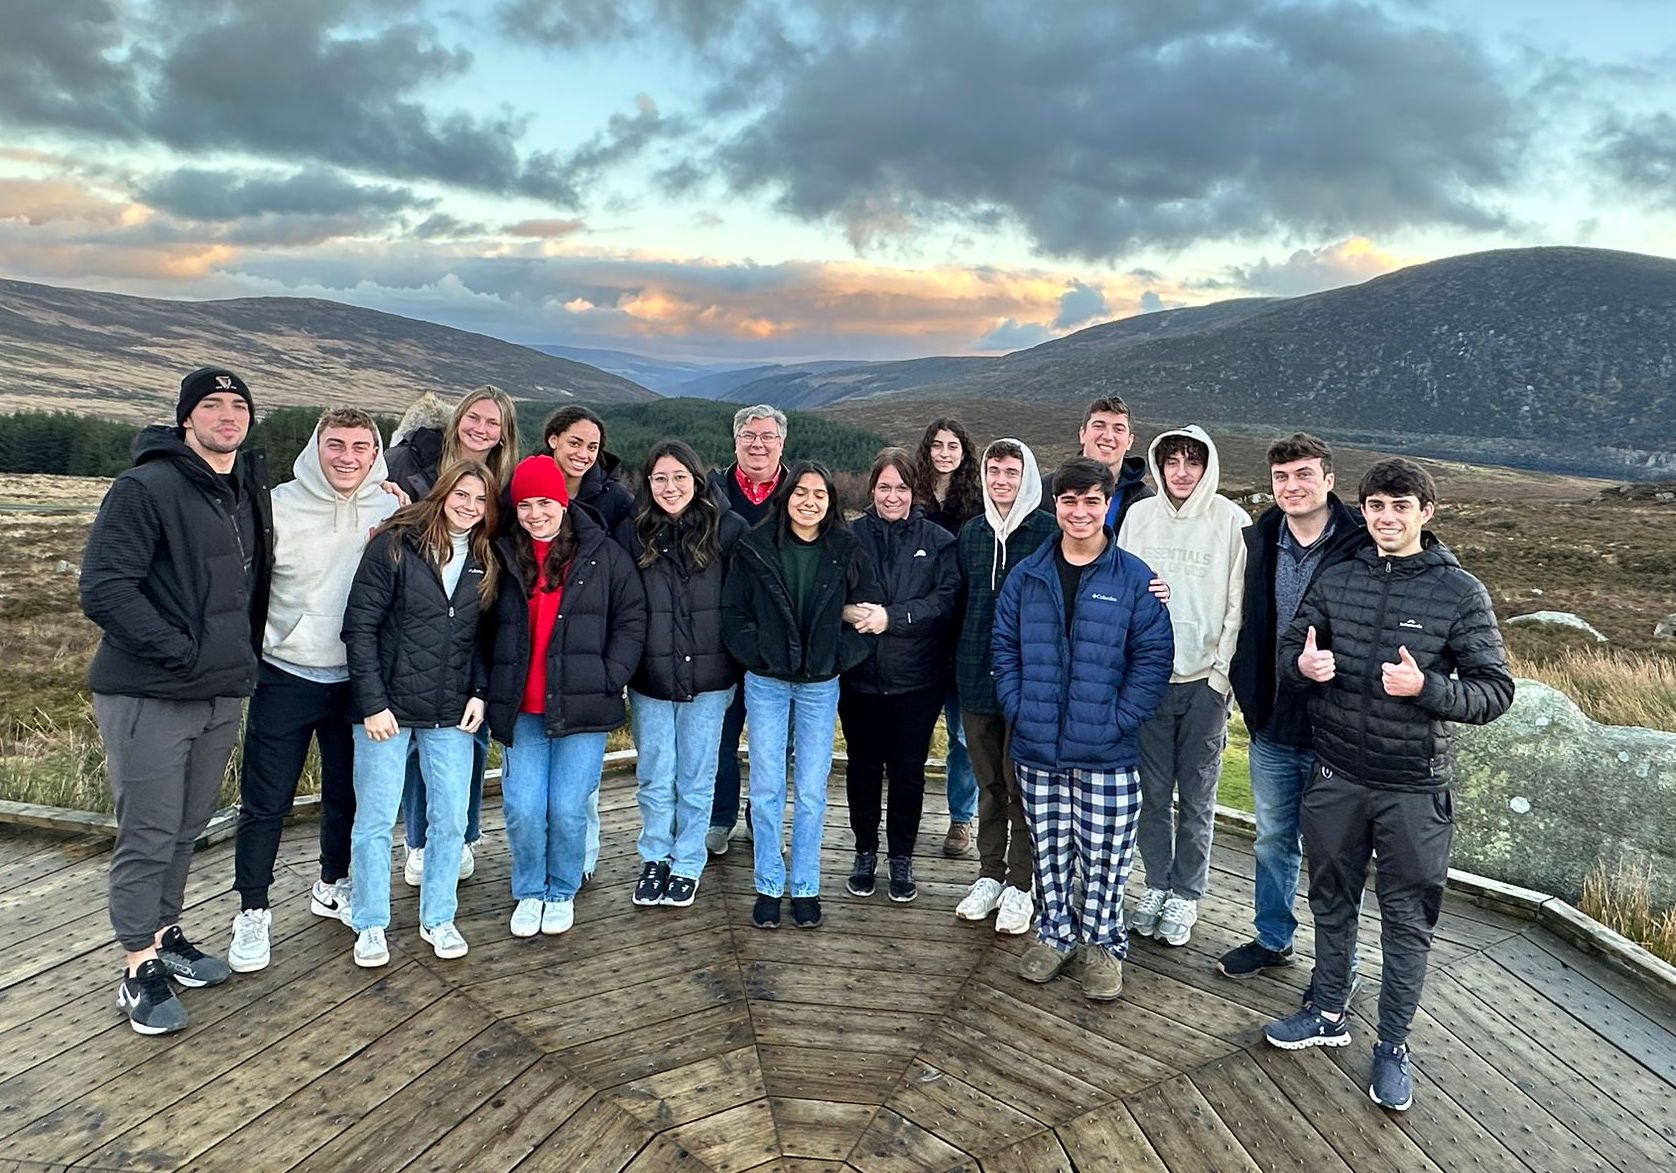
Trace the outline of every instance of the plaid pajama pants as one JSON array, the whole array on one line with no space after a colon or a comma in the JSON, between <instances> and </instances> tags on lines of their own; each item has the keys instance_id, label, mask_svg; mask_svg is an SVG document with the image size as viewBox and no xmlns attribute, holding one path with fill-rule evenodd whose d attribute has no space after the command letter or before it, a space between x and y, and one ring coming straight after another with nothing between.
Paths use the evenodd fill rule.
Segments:
<instances>
[{"instance_id":1,"label":"plaid pajama pants","mask_svg":"<svg viewBox=\"0 0 1676 1173\"><path fill-rule=\"evenodd\" d=\"M1035 879L1041 907L1038 932L1041 941L1062 952L1070 952L1080 943L1099 945L1121 960L1128 952L1128 939L1123 910L1124 890L1133 860L1140 803L1139 777L1137 771L1043 771L1019 764L1016 773L1034 850Z\"/></svg>"}]
</instances>

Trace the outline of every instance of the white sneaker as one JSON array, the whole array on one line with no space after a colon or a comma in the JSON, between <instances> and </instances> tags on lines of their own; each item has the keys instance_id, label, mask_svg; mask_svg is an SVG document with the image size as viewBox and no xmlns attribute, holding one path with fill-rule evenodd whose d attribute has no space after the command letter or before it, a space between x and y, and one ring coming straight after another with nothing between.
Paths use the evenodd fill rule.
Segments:
<instances>
[{"instance_id":1,"label":"white sneaker","mask_svg":"<svg viewBox=\"0 0 1676 1173\"><path fill-rule=\"evenodd\" d=\"M424 868L424 848L417 848L405 847L405 856L403 872L404 883L411 887L418 887L422 885Z\"/></svg>"},{"instance_id":2,"label":"white sneaker","mask_svg":"<svg viewBox=\"0 0 1676 1173\"><path fill-rule=\"evenodd\" d=\"M513 937L526 938L533 937L541 931L543 920L543 902L538 898L521 898L517 903L510 920L510 930Z\"/></svg>"},{"instance_id":3,"label":"white sneaker","mask_svg":"<svg viewBox=\"0 0 1676 1173\"><path fill-rule=\"evenodd\" d=\"M420 928L420 938L431 945L438 959L455 959L467 954L469 946L453 922L449 921L430 929Z\"/></svg>"},{"instance_id":4,"label":"white sneaker","mask_svg":"<svg viewBox=\"0 0 1676 1173\"><path fill-rule=\"evenodd\" d=\"M960 919L974 921L983 920L995 911L999 904L1003 886L999 881L988 877L981 877L971 886L966 895L956 907L956 916Z\"/></svg>"},{"instance_id":5,"label":"white sneaker","mask_svg":"<svg viewBox=\"0 0 1676 1173\"><path fill-rule=\"evenodd\" d=\"M1002 889L996 921L995 929L998 934L1021 935L1028 931L1034 917L1034 904L1029 892L1009 886Z\"/></svg>"},{"instance_id":6,"label":"white sneaker","mask_svg":"<svg viewBox=\"0 0 1676 1173\"><path fill-rule=\"evenodd\" d=\"M310 902L310 911L316 915L330 919L336 919L347 925L351 923L351 906L352 888L350 880L346 878L335 883L329 883L319 880L314 881Z\"/></svg>"},{"instance_id":7,"label":"white sneaker","mask_svg":"<svg viewBox=\"0 0 1676 1173\"><path fill-rule=\"evenodd\" d=\"M555 900L542 902L540 929L544 935L556 935L564 933L571 928L574 922L574 910L573 901L567 900L560 901Z\"/></svg>"},{"instance_id":8,"label":"white sneaker","mask_svg":"<svg viewBox=\"0 0 1676 1173\"><path fill-rule=\"evenodd\" d=\"M475 857L471 843L465 843L462 848L458 877L461 881L469 878L475 873Z\"/></svg>"},{"instance_id":9,"label":"white sneaker","mask_svg":"<svg viewBox=\"0 0 1676 1173\"><path fill-rule=\"evenodd\" d=\"M1167 891L1148 887L1144 891L1129 925L1132 934L1143 937L1152 937L1157 930L1165 903L1169 896Z\"/></svg>"},{"instance_id":10,"label":"white sneaker","mask_svg":"<svg viewBox=\"0 0 1676 1173\"><path fill-rule=\"evenodd\" d=\"M357 966L368 968L382 966L388 964L390 958L383 928L368 928L359 933L354 949L354 960Z\"/></svg>"},{"instance_id":11,"label":"white sneaker","mask_svg":"<svg viewBox=\"0 0 1676 1173\"><path fill-rule=\"evenodd\" d=\"M270 964L270 941L271 909L251 909L241 911L233 921L233 937L228 953L228 965L233 972L244 973L260 971Z\"/></svg>"},{"instance_id":12,"label":"white sneaker","mask_svg":"<svg viewBox=\"0 0 1676 1173\"><path fill-rule=\"evenodd\" d=\"M1170 895L1164 904L1156 935L1157 939L1171 946L1183 946L1190 940L1192 926L1197 922L1197 901Z\"/></svg>"}]
</instances>

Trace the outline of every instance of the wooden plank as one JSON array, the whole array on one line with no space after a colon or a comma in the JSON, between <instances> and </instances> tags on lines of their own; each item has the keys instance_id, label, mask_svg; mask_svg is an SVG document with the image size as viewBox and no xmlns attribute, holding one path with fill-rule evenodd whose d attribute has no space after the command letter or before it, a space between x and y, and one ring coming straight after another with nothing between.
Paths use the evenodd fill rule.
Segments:
<instances>
[{"instance_id":1,"label":"wooden plank","mask_svg":"<svg viewBox=\"0 0 1676 1173\"><path fill-rule=\"evenodd\" d=\"M782 1003L804 1003L821 1007L837 1006L939 1015L946 1011L963 981L964 975L945 977L918 975L911 983L894 974L863 970L836 970L814 965L797 965L775 962L744 962L740 965L749 999Z\"/></svg>"},{"instance_id":2,"label":"wooden plank","mask_svg":"<svg viewBox=\"0 0 1676 1173\"><path fill-rule=\"evenodd\" d=\"M623 1167L623 1173L711 1173L711 1167L667 1137L653 1136L630 1163Z\"/></svg>"},{"instance_id":3,"label":"wooden plank","mask_svg":"<svg viewBox=\"0 0 1676 1173\"><path fill-rule=\"evenodd\" d=\"M596 1096L575 1112L516 1168L522 1173L621 1173L654 1138L644 1124L604 1097Z\"/></svg>"},{"instance_id":4,"label":"wooden plank","mask_svg":"<svg viewBox=\"0 0 1676 1173\"><path fill-rule=\"evenodd\" d=\"M754 1047L744 1047L624 1084L612 1090L611 1097L620 1106L655 1130L662 1131L709 1117L748 1102L765 1099L767 1092L763 1072Z\"/></svg>"},{"instance_id":5,"label":"wooden plank","mask_svg":"<svg viewBox=\"0 0 1676 1173\"><path fill-rule=\"evenodd\" d=\"M957 1075L964 1083L1050 1127L1112 1100L1114 1096L1057 1066L1060 1055L1039 1044L1029 1052L1010 1046L994 1036L953 1018L942 1021L917 1057L927 1066Z\"/></svg>"},{"instance_id":6,"label":"wooden plank","mask_svg":"<svg viewBox=\"0 0 1676 1173\"><path fill-rule=\"evenodd\" d=\"M1165 1165L1175 1169L1214 1169L1231 1173L1236 1170L1256 1172L1259 1168L1214 1110L1185 1075L1130 1096L1127 1102L1137 1124Z\"/></svg>"},{"instance_id":7,"label":"wooden plank","mask_svg":"<svg viewBox=\"0 0 1676 1173\"><path fill-rule=\"evenodd\" d=\"M1077 1170L1109 1170L1113 1173L1168 1173L1166 1166L1136 1122L1126 1103L1116 1102L1094 1110L1057 1127L1055 1133Z\"/></svg>"},{"instance_id":8,"label":"wooden plank","mask_svg":"<svg viewBox=\"0 0 1676 1173\"><path fill-rule=\"evenodd\" d=\"M1312 1124L1311 1114L1299 1111L1245 1051L1195 1069L1189 1078L1247 1155L1265 1173L1287 1173L1296 1169L1350 1171Z\"/></svg>"},{"instance_id":9,"label":"wooden plank","mask_svg":"<svg viewBox=\"0 0 1676 1173\"><path fill-rule=\"evenodd\" d=\"M1545 928L1575 945L1587 955L1608 963L1639 982L1649 990L1676 1003L1676 967L1615 930L1601 923L1564 901L1556 899L1545 903L1539 911L1539 922Z\"/></svg>"},{"instance_id":10,"label":"wooden plank","mask_svg":"<svg viewBox=\"0 0 1676 1173\"><path fill-rule=\"evenodd\" d=\"M564 999L615 987L624 972L680 973L707 968L727 956L731 943L726 929L718 928L671 936L629 949L592 953L564 944L566 937L533 939L517 942L529 949L528 960L481 963L459 981L460 988L504 1018L562 1004Z\"/></svg>"},{"instance_id":11,"label":"wooden plank","mask_svg":"<svg viewBox=\"0 0 1676 1173\"><path fill-rule=\"evenodd\" d=\"M1010 1148L983 1158L981 1162L982 1173L1075 1173L1070 1158L1053 1132L1041 1132Z\"/></svg>"},{"instance_id":12,"label":"wooden plank","mask_svg":"<svg viewBox=\"0 0 1676 1173\"><path fill-rule=\"evenodd\" d=\"M406 1168L414 1173L446 1173L467 1168L477 1173L503 1173L519 1165L591 1099L594 1091L572 1075L559 1062L549 1057L536 1061L499 1093L456 1124L441 1138Z\"/></svg>"},{"instance_id":13,"label":"wooden plank","mask_svg":"<svg viewBox=\"0 0 1676 1173\"><path fill-rule=\"evenodd\" d=\"M1569 942L1543 927L1527 931L1522 940L1506 942L1506 951L1524 954L1527 949L1538 950L1561 962L1671 1033L1676 1035L1676 988L1651 989L1640 979L1581 951Z\"/></svg>"},{"instance_id":14,"label":"wooden plank","mask_svg":"<svg viewBox=\"0 0 1676 1173\"><path fill-rule=\"evenodd\" d=\"M717 965L690 971L647 975L650 982L613 987L590 995L573 998L555 1006L510 1017L508 1021L545 1049L558 1051L596 1041L744 998L737 965L729 960ZM480 987L471 988L474 996Z\"/></svg>"},{"instance_id":15,"label":"wooden plank","mask_svg":"<svg viewBox=\"0 0 1676 1173\"><path fill-rule=\"evenodd\" d=\"M1254 1061L1299 1110L1313 1117L1322 1116L1333 1123L1321 1133L1343 1162L1359 1173L1434 1173L1440 1169L1417 1144L1407 1136L1389 1114L1371 1107L1364 1082L1354 1080L1326 1055L1286 1051L1266 1046L1250 1052ZM1454 1165L1458 1156L1439 1154Z\"/></svg>"},{"instance_id":16,"label":"wooden plank","mask_svg":"<svg viewBox=\"0 0 1676 1173\"><path fill-rule=\"evenodd\" d=\"M759 1043L756 1048L767 1093L776 1098L817 1099L860 1104L880 1105L892 1094L906 1069L910 1053L871 1052L796 1046L779 1046Z\"/></svg>"},{"instance_id":17,"label":"wooden plank","mask_svg":"<svg viewBox=\"0 0 1676 1173\"><path fill-rule=\"evenodd\" d=\"M919 1047L938 1019L927 1014L834 1007L812 1008L806 1005L754 1002L750 1004L750 1020L759 1044L790 1047L821 1048L848 1051L855 1050L906 1057Z\"/></svg>"},{"instance_id":18,"label":"wooden plank","mask_svg":"<svg viewBox=\"0 0 1676 1173\"><path fill-rule=\"evenodd\" d=\"M558 1053L579 1077L599 1088L613 1087L737 1049L752 1042L751 1023L742 1004L730 1003L564 1050Z\"/></svg>"},{"instance_id":19,"label":"wooden plank","mask_svg":"<svg viewBox=\"0 0 1676 1173\"><path fill-rule=\"evenodd\" d=\"M774 1118L768 1101L764 1097L674 1128L664 1134L666 1139L689 1152L707 1167L721 1173L739 1173L778 1157L780 1149Z\"/></svg>"},{"instance_id":20,"label":"wooden plank","mask_svg":"<svg viewBox=\"0 0 1676 1173\"><path fill-rule=\"evenodd\" d=\"M1044 1123L1016 1109L1012 1104L987 1093L949 1071L915 1060L909 1067L901 1088L888 1100L885 1107L954 1148L975 1156L996 1152L1044 1129Z\"/></svg>"},{"instance_id":21,"label":"wooden plank","mask_svg":"<svg viewBox=\"0 0 1676 1173\"><path fill-rule=\"evenodd\" d=\"M803 1099L773 1097L770 1101L783 1154L788 1157L800 1157L842 1162L848 1158L880 1109L869 1106Z\"/></svg>"},{"instance_id":22,"label":"wooden plank","mask_svg":"<svg viewBox=\"0 0 1676 1173\"><path fill-rule=\"evenodd\" d=\"M982 941L936 941L917 938L905 933L895 937L878 937L850 931L848 921L844 930L797 933L755 931L736 935L734 952L741 962L762 961L946 977L970 971L982 957L985 945Z\"/></svg>"},{"instance_id":23,"label":"wooden plank","mask_svg":"<svg viewBox=\"0 0 1676 1173\"><path fill-rule=\"evenodd\" d=\"M910 1173L921 1170L930 1171L977 1170L977 1164L969 1155L888 1108L879 1111L858 1142L849 1159L849 1164L861 1173Z\"/></svg>"}]
</instances>

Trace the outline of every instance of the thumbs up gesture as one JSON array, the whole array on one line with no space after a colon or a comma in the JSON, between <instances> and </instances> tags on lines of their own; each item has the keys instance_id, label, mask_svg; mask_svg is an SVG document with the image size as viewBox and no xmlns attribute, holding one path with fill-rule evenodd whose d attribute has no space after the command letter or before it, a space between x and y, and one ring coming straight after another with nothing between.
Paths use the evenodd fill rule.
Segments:
<instances>
[{"instance_id":1,"label":"thumbs up gesture","mask_svg":"<svg viewBox=\"0 0 1676 1173\"><path fill-rule=\"evenodd\" d=\"M1399 646L1397 662L1385 662L1381 666L1383 686L1388 695L1406 697L1418 696L1424 687L1425 676L1406 646Z\"/></svg>"},{"instance_id":2,"label":"thumbs up gesture","mask_svg":"<svg viewBox=\"0 0 1676 1173\"><path fill-rule=\"evenodd\" d=\"M1332 680L1336 672L1335 658L1332 651L1319 649L1317 645L1317 637L1315 627L1309 626L1303 651L1298 658L1298 668L1301 675L1310 680L1323 683Z\"/></svg>"}]
</instances>

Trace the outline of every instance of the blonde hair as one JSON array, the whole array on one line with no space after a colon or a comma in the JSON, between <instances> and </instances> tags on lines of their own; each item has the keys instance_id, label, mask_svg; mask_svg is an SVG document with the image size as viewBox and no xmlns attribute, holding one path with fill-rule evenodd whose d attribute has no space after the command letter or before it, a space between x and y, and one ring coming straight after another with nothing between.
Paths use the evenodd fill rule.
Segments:
<instances>
[{"instance_id":1,"label":"blonde hair","mask_svg":"<svg viewBox=\"0 0 1676 1173\"><path fill-rule=\"evenodd\" d=\"M511 398L498 387L485 384L464 396L450 417L445 433L443 449L438 465L439 475L459 461L473 459L483 462L500 485L509 484L520 455L516 410ZM459 441L459 427L466 413L475 404L485 399L493 400L501 413L501 437L496 447L479 456L468 452Z\"/></svg>"}]
</instances>

